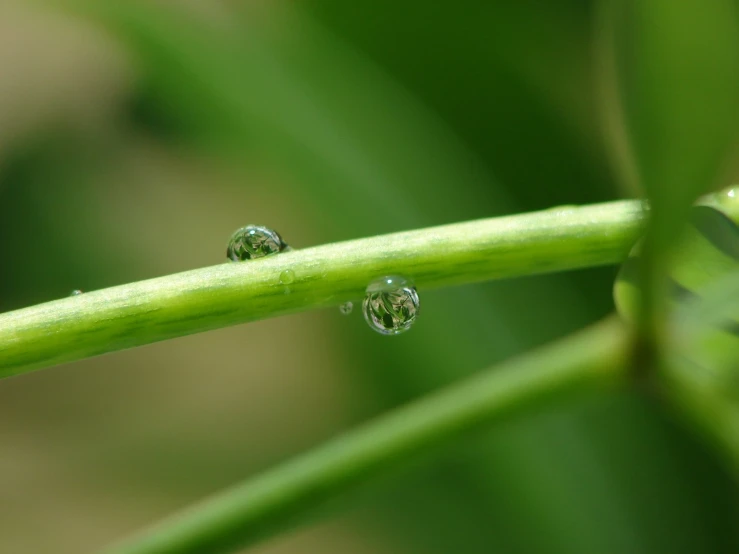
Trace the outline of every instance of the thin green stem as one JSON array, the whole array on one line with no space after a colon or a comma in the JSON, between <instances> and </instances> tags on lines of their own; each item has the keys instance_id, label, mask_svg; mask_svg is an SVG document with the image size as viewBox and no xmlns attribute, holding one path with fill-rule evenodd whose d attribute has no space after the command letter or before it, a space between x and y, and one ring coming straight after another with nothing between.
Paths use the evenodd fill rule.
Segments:
<instances>
[{"instance_id":1,"label":"thin green stem","mask_svg":"<svg viewBox=\"0 0 739 554\"><path fill-rule=\"evenodd\" d=\"M0 315L0 378L109 352L230 325L337 304L362 297L369 281L387 274L398 274L412 279L422 289L616 263L624 259L643 228L644 214L638 201L620 201L580 207L562 207L544 211L442 226L302 249L247 262L223 264L79 295ZM284 285L279 277L284 271L291 270L295 280Z\"/></svg>"},{"instance_id":2,"label":"thin green stem","mask_svg":"<svg viewBox=\"0 0 739 554\"><path fill-rule=\"evenodd\" d=\"M305 455L267 472L166 521L139 537L108 550L105 554L210 554L230 552L253 544L298 521L338 493L427 448L439 444L473 428L507 418L531 408L583 391L620 386L628 380L626 366L628 355L627 333L620 322L612 318L561 341L511 360L384 416Z\"/></svg>"}]
</instances>

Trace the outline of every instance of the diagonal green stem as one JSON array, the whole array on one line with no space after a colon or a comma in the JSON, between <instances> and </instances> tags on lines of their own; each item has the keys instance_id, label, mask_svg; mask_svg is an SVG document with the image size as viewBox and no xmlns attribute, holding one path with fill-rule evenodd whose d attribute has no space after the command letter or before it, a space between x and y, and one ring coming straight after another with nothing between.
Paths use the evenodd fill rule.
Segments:
<instances>
[{"instance_id":1,"label":"diagonal green stem","mask_svg":"<svg viewBox=\"0 0 739 554\"><path fill-rule=\"evenodd\" d=\"M480 220L350 241L294 251L241 263L229 263L87 293L0 315L0 378L109 352L230 325L332 305L362 297L367 283L386 274L397 274L413 279L420 290L437 287L616 263L624 259L643 228L644 214L638 201L620 201L580 207L563 207L539 212ZM294 273L294 279L288 286L280 283L280 274L288 269Z\"/></svg>"},{"instance_id":2,"label":"diagonal green stem","mask_svg":"<svg viewBox=\"0 0 739 554\"><path fill-rule=\"evenodd\" d=\"M473 428L504 419L531 408L585 390L619 386L627 381L628 334L620 322L612 318L561 341L511 360L384 416L357 430L190 509L132 540L107 550L105 554L210 554L230 552L253 544L294 523L333 496L424 449L441 443Z\"/></svg>"}]
</instances>

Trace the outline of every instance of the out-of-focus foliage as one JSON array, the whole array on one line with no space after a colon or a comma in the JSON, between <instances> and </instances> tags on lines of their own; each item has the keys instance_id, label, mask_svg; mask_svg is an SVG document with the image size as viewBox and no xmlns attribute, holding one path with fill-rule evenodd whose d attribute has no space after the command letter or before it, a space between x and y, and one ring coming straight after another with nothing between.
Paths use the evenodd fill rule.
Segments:
<instances>
[{"instance_id":1,"label":"out-of-focus foliage","mask_svg":"<svg viewBox=\"0 0 739 554\"><path fill-rule=\"evenodd\" d=\"M619 195L599 122L596 3L571 0L550 5L534 1L443 4L378 2L75 2L73 6L27 5L19 1L0 10L0 309L7 310L69 294L224 261L225 243L232 231L248 222L274 226L293 247L562 204L594 202ZM0 552L89 551L174 509L259 470L379 412L587 324L611 310L612 268L421 293L422 313L412 332L391 339L371 333L356 312L347 318L332 311L246 325L102 357L0 383ZM365 488L321 524L264 546L263 552L419 552L510 553L733 552L738 544L733 483L703 447L663 415L657 406L635 394L564 406L461 440L449 449ZM710 27L694 27L709 40ZM680 68L682 51L669 61Z\"/></svg>"},{"instance_id":2,"label":"out-of-focus foliage","mask_svg":"<svg viewBox=\"0 0 739 554\"><path fill-rule=\"evenodd\" d=\"M739 202L736 187L703 198L701 204L692 208L690 222L681 237L671 264L666 269L668 293L667 300L668 347L659 371L653 377L669 398L700 425L707 436L712 438L732 466L739 460L739 405L737 401L737 354L739 347L737 328L739 309L739 227L727 212ZM635 246L629 258L622 266L614 288L614 296L619 314L633 323L643 293L639 286L639 267L644 257L643 240Z\"/></svg>"},{"instance_id":3,"label":"out-of-focus foliage","mask_svg":"<svg viewBox=\"0 0 739 554\"><path fill-rule=\"evenodd\" d=\"M720 281L739 268L739 228L735 222L718 208L721 204L715 203L711 205L697 205L692 208L690 222L680 241L678 249L679 254L668 269L669 287L668 296L674 309L681 304L696 301ZM615 284L614 293L615 302L621 316L633 322L634 314L640 301L641 292L638 286L638 266L642 260L642 242L633 248L630 256L622 266ZM735 189L730 189L728 200L734 201Z\"/></svg>"},{"instance_id":4,"label":"out-of-focus foliage","mask_svg":"<svg viewBox=\"0 0 739 554\"><path fill-rule=\"evenodd\" d=\"M657 0L651 2L603 0L601 21L601 63L612 70L613 109L622 116L611 118L616 125L621 162L630 168L624 174L643 189L650 201L652 224L643 245L645 254L639 268L642 296L637 323L646 341L659 343L664 313L665 266L670 265L670 251L687 217L690 205L698 195L710 189L722 175L728 154L735 145L739 120L739 11L734 0L709 0L705 2Z\"/></svg>"}]
</instances>

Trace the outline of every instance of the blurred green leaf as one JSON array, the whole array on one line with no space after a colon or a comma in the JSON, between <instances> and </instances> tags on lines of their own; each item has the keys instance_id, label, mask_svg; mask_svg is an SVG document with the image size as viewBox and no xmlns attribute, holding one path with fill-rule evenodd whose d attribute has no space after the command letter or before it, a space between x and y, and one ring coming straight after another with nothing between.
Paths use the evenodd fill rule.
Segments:
<instances>
[{"instance_id":1,"label":"blurred green leaf","mask_svg":"<svg viewBox=\"0 0 739 554\"><path fill-rule=\"evenodd\" d=\"M626 133L635 165L636 178L650 200L652 211L652 225L644 244L644 262L639 267L643 292L637 321L647 342L658 344L662 335L664 268L669 264L669 251L674 244L690 205L701 193L714 186L736 138L737 114L739 91L739 21L736 4L731 0L720 0L673 2L669 0L646 2L631 0L625 2L606 0L614 44L616 78Z\"/></svg>"},{"instance_id":2,"label":"blurred green leaf","mask_svg":"<svg viewBox=\"0 0 739 554\"><path fill-rule=\"evenodd\" d=\"M739 376L737 363L739 352L739 225L718 208L725 202L735 203L735 188L717 195L724 200L708 199L707 205L692 207L690 223L676 249L678 253L668 271L670 285L669 342L658 380L666 396L699 422L708 436L714 438L732 458L735 472L739 470ZM643 261L638 244L632 255L623 266L615 285L614 294L619 311L624 318L632 320L641 301L637 266Z\"/></svg>"},{"instance_id":3,"label":"blurred green leaf","mask_svg":"<svg viewBox=\"0 0 739 554\"><path fill-rule=\"evenodd\" d=\"M674 2L667 0L645 1L614 2L613 22L615 26L617 69L627 131L631 138L641 183L659 217L678 220L697 196L713 185L736 137L739 84L739 13L733 0L719 0Z\"/></svg>"},{"instance_id":4,"label":"blurred green leaf","mask_svg":"<svg viewBox=\"0 0 739 554\"><path fill-rule=\"evenodd\" d=\"M716 380L717 389L733 394L736 387L726 381L739 382L739 376L736 372L739 358L739 218L730 210L739 204L739 189L732 188L707 197L703 205L693 209L699 211L694 221L693 239L680 249L680 258L685 260L681 267L676 267L673 273L682 290L681 301L675 308L672 328L678 356L686 358L703 372L709 371Z\"/></svg>"},{"instance_id":5,"label":"blurred green leaf","mask_svg":"<svg viewBox=\"0 0 739 554\"><path fill-rule=\"evenodd\" d=\"M739 268L739 229L734 221L728 216L714 207L700 205L692 208L690 222L677 248L678 254L667 271L670 281L671 294L669 299L673 309L680 304L702 296L706 288L712 286L718 280L735 269ZM622 266L614 286L614 297L617 308L623 318L633 322L642 300L643 291L639 278L639 267L643 262L643 241L636 245L628 259Z\"/></svg>"},{"instance_id":6,"label":"blurred green leaf","mask_svg":"<svg viewBox=\"0 0 739 554\"><path fill-rule=\"evenodd\" d=\"M716 279L701 289L701 293L691 297L676 310L674 323L671 330L675 347L668 356L665 373L666 392L699 427L723 454L735 476L739 473L739 361L739 261L735 260L734 267L725 271Z\"/></svg>"}]
</instances>

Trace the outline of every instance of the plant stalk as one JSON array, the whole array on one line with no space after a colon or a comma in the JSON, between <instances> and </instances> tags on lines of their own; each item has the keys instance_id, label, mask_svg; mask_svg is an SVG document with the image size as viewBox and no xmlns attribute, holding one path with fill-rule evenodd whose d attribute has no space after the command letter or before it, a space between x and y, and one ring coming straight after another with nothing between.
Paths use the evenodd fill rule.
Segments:
<instances>
[{"instance_id":1,"label":"plant stalk","mask_svg":"<svg viewBox=\"0 0 739 554\"><path fill-rule=\"evenodd\" d=\"M571 395L624 385L628 382L628 334L620 321L614 317L555 343L510 360L383 416L304 455L266 472L167 520L141 535L108 550L103 554L223 554L250 546L305 518L334 496L430 447L439 445L472 429L509 418L519 413L546 406L554 401L563 402Z\"/></svg>"},{"instance_id":2,"label":"plant stalk","mask_svg":"<svg viewBox=\"0 0 739 554\"><path fill-rule=\"evenodd\" d=\"M569 206L531 213L485 219L349 241L293 251L241 263L228 263L101 290L0 314L0 378L110 352L231 325L334 305L363 298L366 285L375 278L395 274L414 280L418 290L617 263L624 259L644 228L645 216L639 201L618 201L579 207ZM282 284L280 275L289 269L293 282Z\"/></svg>"}]
</instances>

